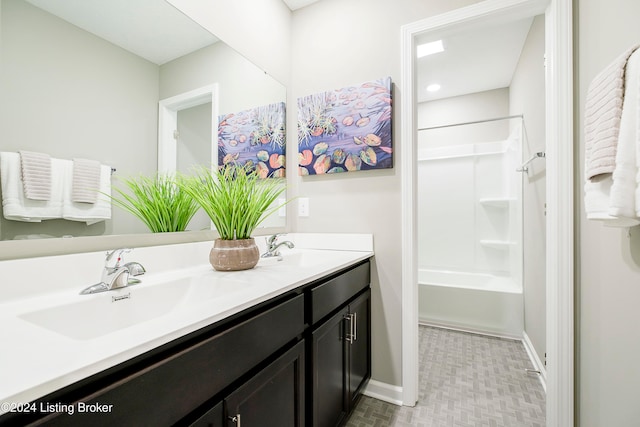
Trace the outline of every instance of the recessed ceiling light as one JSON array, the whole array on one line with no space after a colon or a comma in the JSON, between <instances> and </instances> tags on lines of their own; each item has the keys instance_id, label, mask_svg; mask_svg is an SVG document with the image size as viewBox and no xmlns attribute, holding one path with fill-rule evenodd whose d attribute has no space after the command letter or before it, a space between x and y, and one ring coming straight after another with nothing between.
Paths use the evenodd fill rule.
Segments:
<instances>
[{"instance_id":1,"label":"recessed ceiling light","mask_svg":"<svg viewBox=\"0 0 640 427\"><path fill-rule=\"evenodd\" d=\"M426 88L428 92L435 92L437 91L442 87L438 84L432 84L428 85L427 88Z\"/></svg>"},{"instance_id":2,"label":"recessed ceiling light","mask_svg":"<svg viewBox=\"0 0 640 427\"><path fill-rule=\"evenodd\" d=\"M442 40L438 40L436 41L423 44L417 46L417 57L420 58L426 56L444 51Z\"/></svg>"}]
</instances>

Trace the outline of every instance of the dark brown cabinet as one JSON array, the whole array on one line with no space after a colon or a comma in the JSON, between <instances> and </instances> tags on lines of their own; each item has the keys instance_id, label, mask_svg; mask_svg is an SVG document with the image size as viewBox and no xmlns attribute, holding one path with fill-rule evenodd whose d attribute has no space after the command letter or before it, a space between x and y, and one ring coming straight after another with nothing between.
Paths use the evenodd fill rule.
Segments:
<instances>
[{"instance_id":1,"label":"dark brown cabinet","mask_svg":"<svg viewBox=\"0 0 640 427\"><path fill-rule=\"evenodd\" d=\"M344 422L371 374L369 260L363 262L303 286L192 333L121 364L38 399L36 405L56 403L75 408L72 412L18 414L11 413L0 416L0 426L44 425L79 426L147 425L162 426L178 425L204 427L271 427L335 426ZM83 412L79 409L88 405L109 405L109 412Z\"/></svg>"},{"instance_id":2,"label":"dark brown cabinet","mask_svg":"<svg viewBox=\"0 0 640 427\"><path fill-rule=\"evenodd\" d=\"M212 408L194 422L189 424L192 427L221 427L225 426L264 427L304 427L304 343L300 342L274 361Z\"/></svg>"},{"instance_id":3,"label":"dark brown cabinet","mask_svg":"<svg viewBox=\"0 0 640 427\"><path fill-rule=\"evenodd\" d=\"M368 269L361 266L337 278L341 285L342 298L337 300L332 297L326 298L322 289L322 298L312 300L312 306L320 305L311 309L319 313L334 312L328 319L324 318L312 326L311 343L311 374L310 399L313 408L310 424L314 427L333 427L343 424L359 397L371 374L370 294ZM326 303L327 299L333 302L333 311ZM331 280L320 287L332 284Z\"/></svg>"},{"instance_id":4,"label":"dark brown cabinet","mask_svg":"<svg viewBox=\"0 0 640 427\"><path fill-rule=\"evenodd\" d=\"M227 416L227 425L231 426L254 427L304 427L304 343L300 342L246 383L241 386L226 398L224 402Z\"/></svg>"},{"instance_id":5,"label":"dark brown cabinet","mask_svg":"<svg viewBox=\"0 0 640 427\"><path fill-rule=\"evenodd\" d=\"M312 334L312 374L313 378L312 387L313 417L312 426L317 427L332 427L340 424L348 412L349 406L346 399L345 390L345 318L349 311L345 309L337 313L315 330Z\"/></svg>"},{"instance_id":6,"label":"dark brown cabinet","mask_svg":"<svg viewBox=\"0 0 640 427\"><path fill-rule=\"evenodd\" d=\"M348 388L347 392L350 409L354 406L371 375L371 367L370 300L370 290L368 290L349 305L349 314L348 325L353 327L353 333L346 347L346 357L349 367L346 371Z\"/></svg>"}]
</instances>

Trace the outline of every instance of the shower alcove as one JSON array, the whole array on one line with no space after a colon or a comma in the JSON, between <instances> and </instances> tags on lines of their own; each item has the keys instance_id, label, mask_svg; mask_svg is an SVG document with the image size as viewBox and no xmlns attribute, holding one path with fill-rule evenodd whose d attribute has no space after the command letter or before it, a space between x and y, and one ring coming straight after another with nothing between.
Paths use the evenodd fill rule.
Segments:
<instances>
[{"instance_id":1,"label":"shower alcove","mask_svg":"<svg viewBox=\"0 0 640 427\"><path fill-rule=\"evenodd\" d=\"M509 117L501 119L425 129L419 132L418 185L418 245L419 319L421 323L509 337L521 337L523 329L522 173L517 171L522 162L522 117Z\"/></svg>"}]
</instances>

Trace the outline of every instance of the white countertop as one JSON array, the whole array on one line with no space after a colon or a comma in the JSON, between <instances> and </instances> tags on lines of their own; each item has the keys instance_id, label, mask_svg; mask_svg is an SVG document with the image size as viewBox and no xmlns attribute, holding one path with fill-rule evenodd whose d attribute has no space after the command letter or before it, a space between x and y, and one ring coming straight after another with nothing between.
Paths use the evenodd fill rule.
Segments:
<instances>
[{"instance_id":1,"label":"white countertop","mask_svg":"<svg viewBox=\"0 0 640 427\"><path fill-rule=\"evenodd\" d=\"M316 246L324 249L309 249L313 244L308 235L297 235L297 249L282 249L284 260L262 259L256 268L239 272L219 272L202 263L155 273L148 268L139 285L91 295L78 295L82 287L68 286L22 298L0 301L0 322L3 334L0 363L0 414L8 411L7 403L26 403L139 355L145 352L260 303L372 256L372 244L358 245L337 245L352 250L336 250L321 242ZM93 337L79 336L74 338L26 320L23 316L40 310L86 302L111 304L112 296L130 295L124 304L134 304L153 295L154 287L176 280L175 290L184 285L187 289L174 305L157 317ZM100 320L84 318L70 319L75 311L61 309L70 315L64 319L67 323L82 322L90 329L92 323ZM32 267L37 268L36 258Z\"/></svg>"}]
</instances>

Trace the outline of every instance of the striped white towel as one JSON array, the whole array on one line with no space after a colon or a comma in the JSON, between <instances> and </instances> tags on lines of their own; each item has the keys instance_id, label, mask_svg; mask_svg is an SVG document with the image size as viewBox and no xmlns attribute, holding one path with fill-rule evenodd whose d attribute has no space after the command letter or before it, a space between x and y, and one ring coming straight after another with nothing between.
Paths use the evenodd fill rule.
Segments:
<instances>
[{"instance_id":1,"label":"striped white towel","mask_svg":"<svg viewBox=\"0 0 640 427\"><path fill-rule=\"evenodd\" d=\"M623 105L624 93L625 71L628 58L639 46L634 46L623 53L596 76L589 86L585 106L585 169L586 179L605 173L614 173L618 138Z\"/></svg>"},{"instance_id":2,"label":"striped white towel","mask_svg":"<svg viewBox=\"0 0 640 427\"><path fill-rule=\"evenodd\" d=\"M25 198L33 200L39 200L48 201L51 197L51 160L49 154L26 151L19 151L21 162L21 173L23 184Z\"/></svg>"},{"instance_id":3,"label":"striped white towel","mask_svg":"<svg viewBox=\"0 0 640 427\"><path fill-rule=\"evenodd\" d=\"M51 160L52 179L51 186L51 200L32 200L25 197L22 179L20 154L16 152L0 152L0 177L2 192L2 209L4 217L9 220L28 222L39 222L50 219L62 218L63 208L63 191L65 186L64 177L64 163L68 162L70 167L71 162L53 158Z\"/></svg>"},{"instance_id":4,"label":"striped white towel","mask_svg":"<svg viewBox=\"0 0 640 427\"><path fill-rule=\"evenodd\" d=\"M86 222L88 226L111 218L111 167L107 165L100 165L99 193L96 192L97 198L96 203L76 203L71 201L71 194L72 190L69 185L65 186L63 196L62 217L67 220L73 221ZM69 168L66 173L68 181L71 181L73 173L71 163L69 160Z\"/></svg>"},{"instance_id":5,"label":"striped white towel","mask_svg":"<svg viewBox=\"0 0 640 427\"><path fill-rule=\"evenodd\" d=\"M97 161L88 159L74 158L73 161L72 188L71 201L83 203L96 203L98 199L98 193L100 186L101 164Z\"/></svg>"}]
</instances>

